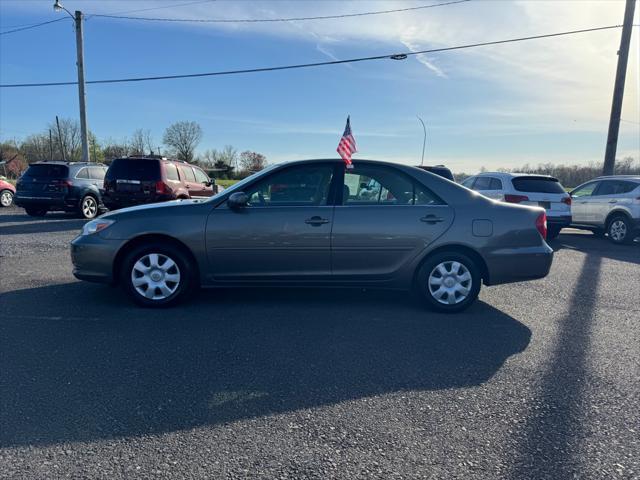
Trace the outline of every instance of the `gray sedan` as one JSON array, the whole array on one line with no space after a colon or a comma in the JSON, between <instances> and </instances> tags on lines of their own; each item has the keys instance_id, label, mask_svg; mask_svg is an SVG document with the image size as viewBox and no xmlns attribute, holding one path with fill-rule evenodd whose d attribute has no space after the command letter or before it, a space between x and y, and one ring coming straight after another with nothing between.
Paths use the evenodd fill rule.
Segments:
<instances>
[{"instance_id":1,"label":"gray sedan","mask_svg":"<svg viewBox=\"0 0 640 480\"><path fill-rule=\"evenodd\" d=\"M546 277L552 263L553 251L545 242L546 218L542 208L496 202L443 178L414 167L368 160L354 161L354 168L349 169L339 160L310 160L273 165L207 200L183 200L128 208L104 215L86 224L81 234L71 244L74 275L81 280L121 284L136 302L144 306L166 306L174 303L199 287L279 285L286 286L339 286L414 290L436 311L453 312L465 309L476 299L482 286Z\"/></svg>"}]
</instances>

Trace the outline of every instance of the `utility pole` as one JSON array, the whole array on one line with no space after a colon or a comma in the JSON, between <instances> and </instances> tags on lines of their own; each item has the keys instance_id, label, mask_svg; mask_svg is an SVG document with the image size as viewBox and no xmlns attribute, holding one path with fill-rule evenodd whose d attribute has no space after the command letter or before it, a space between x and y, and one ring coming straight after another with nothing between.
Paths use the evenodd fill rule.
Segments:
<instances>
[{"instance_id":1,"label":"utility pole","mask_svg":"<svg viewBox=\"0 0 640 480\"><path fill-rule=\"evenodd\" d=\"M82 150L82 156L84 162L90 162L89 152L86 107L85 82L84 73L84 59L83 36L83 17L81 11L75 11L75 20L77 55L78 88L79 98Z\"/></svg>"},{"instance_id":2,"label":"utility pole","mask_svg":"<svg viewBox=\"0 0 640 480\"><path fill-rule=\"evenodd\" d=\"M88 141L88 134L86 108L85 79L84 70L83 26L83 13L77 9L74 16L61 4L60 0L55 0L54 7L54 11L59 11L63 10L74 20L76 36L77 62L78 84L80 119L82 151L82 160L86 162L90 161Z\"/></svg>"},{"instance_id":3,"label":"utility pole","mask_svg":"<svg viewBox=\"0 0 640 480\"><path fill-rule=\"evenodd\" d=\"M612 175L614 172L615 158L617 146L623 98L629 51L635 5L635 0L626 0L625 12L621 37L620 47L617 53L618 59L609 126L603 170L603 175Z\"/></svg>"},{"instance_id":4,"label":"utility pole","mask_svg":"<svg viewBox=\"0 0 640 480\"><path fill-rule=\"evenodd\" d=\"M53 160L53 150L52 133L50 128L49 131L49 144L50 160Z\"/></svg>"}]
</instances>

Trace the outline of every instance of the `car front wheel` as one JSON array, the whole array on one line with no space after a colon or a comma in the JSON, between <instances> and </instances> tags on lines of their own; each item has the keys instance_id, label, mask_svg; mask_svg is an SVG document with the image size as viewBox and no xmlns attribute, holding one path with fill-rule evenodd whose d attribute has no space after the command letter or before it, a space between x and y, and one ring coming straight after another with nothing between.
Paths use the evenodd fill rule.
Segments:
<instances>
[{"instance_id":1,"label":"car front wheel","mask_svg":"<svg viewBox=\"0 0 640 480\"><path fill-rule=\"evenodd\" d=\"M617 244L625 244L630 243L633 239L631 233L631 226L627 218L623 216L617 216L612 219L609 223L607 228L607 232L609 240Z\"/></svg>"},{"instance_id":2,"label":"car front wheel","mask_svg":"<svg viewBox=\"0 0 640 480\"><path fill-rule=\"evenodd\" d=\"M452 313L461 311L467 308L477 299L481 286L481 275L478 265L469 256L456 252L442 252L427 259L419 270L416 279L416 284L419 294L433 310L446 313Z\"/></svg>"},{"instance_id":3,"label":"car front wheel","mask_svg":"<svg viewBox=\"0 0 640 480\"><path fill-rule=\"evenodd\" d=\"M9 207L12 205L13 201L13 192L7 189L0 192L0 206L5 207Z\"/></svg>"},{"instance_id":4,"label":"car front wheel","mask_svg":"<svg viewBox=\"0 0 640 480\"><path fill-rule=\"evenodd\" d=\"M146 245L133 250L124 260L121 275L121 281L127 292L137 304L147 307L164 307L177 303L194 286L193 275L193 268L188 257L181 250L170 245L156 244L152 245Z\"/></svg>"}]
</instances>

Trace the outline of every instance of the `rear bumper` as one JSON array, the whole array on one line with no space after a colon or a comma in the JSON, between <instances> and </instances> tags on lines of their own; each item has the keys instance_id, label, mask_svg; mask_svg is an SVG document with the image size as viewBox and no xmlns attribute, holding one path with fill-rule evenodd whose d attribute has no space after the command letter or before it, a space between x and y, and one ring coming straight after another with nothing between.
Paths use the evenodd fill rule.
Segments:
<instances>
[{"instance_id":1,"label":"rear bumper","mask_svg":"<svg viewBox=\"0 0 640 480\"><path fill-rule=\"evenodd\" d=\"M547 216L547 222L548 226L556 226L561 228L570 226L572 219L571 214L566 216Z\"/></svg>"},{"instance_id":2,"label":"rear bumper","mask_svg":"<svg viewBox=\"0 0 640 480\"><path fill-rule=\"evenodd\" d=\"M489 277L485 284L489 285L493 285L537 279L545 277L549 273L553 259L553 250L545 242L542 246L519 248L509 248L497 250L485 256Z\"/></svg>"},{"instance_id":3,"label":"rear bumper","mask_svg":"<svg viewBox=\"0 0 640 480\"><path fill-rule=\"evenodd\" d=\"M122 194L104 193L102 199L105 206L111 210L116 209L139 205L175 200L174 196L170 195L152 195L139 197Z\"/></svg>"},{"instance_id":4,"label":"rear bumper","mask_svg":"<svg viewBox=\"0 0 640 480\"><path fill-rule=\"evenodd\" d=\"M26 208L30 207L67 210L72 210L78 207L79 202L79 198L75 196L32 196L20 194L16 194L14 197L14 204L19 207Z\"/></svg>"}]
</instances>

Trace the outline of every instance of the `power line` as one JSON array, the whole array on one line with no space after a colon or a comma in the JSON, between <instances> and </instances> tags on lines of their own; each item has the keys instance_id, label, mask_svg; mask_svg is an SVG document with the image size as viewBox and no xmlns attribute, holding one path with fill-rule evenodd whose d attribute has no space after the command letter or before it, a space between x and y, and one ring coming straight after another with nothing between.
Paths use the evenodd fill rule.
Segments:
<instances>
[{"instance_id":1,"label":"power line","mask_svg":"<svg viewBox=\"0 0 640 480\"><path fill-rule=\"evenodd\" d=\"M64 16L66 17L61 17L56 19L44 22L29 25L25 26L11 30L0 32L0 35L3 35L13 33L30 29L38 27L68 19L68 17Z\"/></svg>"},{"instance_id":2,"label":"power line","mask_svg":"<svg viewBox=\"0 0 640 480\"><path fill-rule=\"evenodd\" d=\"M472 0L454 0L449 2L396 9L376 11L363 12L348 14L343 14L319 16L280 18L256 19L184 19L164 18L142 17L123 16L111 14L93 14L92 17L97 17L115 19L134 20L160 22L164 22L183 23L187 22L194 23L259 23L299 21L318 20L335 19L376 15L395 13L419 10L468 2Z\"/></svg>"},{"instance_id":3,"label":"power line","mask_svg":"<svg viewBox=\"0 0 640 480\"><path fill-rule=\"evenodd\" d=\"M153 7L148 8L115 12L110 13L109 15L117 15L142 12L155 10L173 8L198 4L208 3L213 2L218 0L197 0L199 1L194 1L186 3ZM87 17L88 18L99 15L95 14L88 14Z\"/></svg>"},{"instance_id":4,"label":"power line","mask_svg":"<svg viewBox=\"0 0 640 480\"><path fill-rule=\"evenodd\" d=\"M301 64L236 70L189 74L183 74L115 79L95 80L85 82L89 84L98 84L119 83L192 78L266 72L306 68L387 59L400 60L405 59L409 56L458 50L486 46L538 39L556 37L590 32L621 28L623 25L613 25L600 27L524 37L440 48L408 52L330 61ZM0 88L40 87L53 86L77 85L77 82L48 82L41 83L3 84Z\"/></svg>"}]
</instances>

